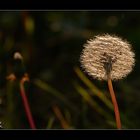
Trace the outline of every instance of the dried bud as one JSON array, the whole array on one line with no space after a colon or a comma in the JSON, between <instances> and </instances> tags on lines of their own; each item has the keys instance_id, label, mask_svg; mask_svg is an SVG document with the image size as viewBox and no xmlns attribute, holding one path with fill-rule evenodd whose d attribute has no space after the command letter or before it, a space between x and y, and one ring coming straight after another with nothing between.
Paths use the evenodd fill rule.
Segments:
<instances>
[{"instance_id":1,"label":"dried bud","mask_svg":"<svg viewBox=\"0 0 140 140\"><path fill-rule=\"evenodd\" d=\"M15 52L13 56L14 59L13 64L13 72L17 79L21 79L24 75L26 72L25 66L23 61L23 57L22 57L21 53L17 52Z\"/></svg>"},{"instance_id":2,"label":"dried bud","mask_svg":"<svg viewBox=\"0 0 140 140\"><path fill-rule=\"evenodd\" d=\"M23 59L22 55L18 52L15 52L14 55L14 59L18 59L23 60Z\"/></svg>"},{"instance_id":3,"label":"dried bud","mask_svg":"<svg viewBox=\"0 0 140 140\"><path fill-rule=\"evenodd\" d=\"M83 52L82 53L80 59L82 66L88 74L94 78L101 80L106 80L109 78L111 78L113 80L121 79L122 78L126 76L127 76L127 74L131 72L135 63L135 58L134 60L135 55L133 51L132 50L131 45L126 41L125 41L118 37L113 35L113 36L106 34L98 36L95 37L95 38L88 41L87 42L84 46Z\"/></svg>"}]
</instances>

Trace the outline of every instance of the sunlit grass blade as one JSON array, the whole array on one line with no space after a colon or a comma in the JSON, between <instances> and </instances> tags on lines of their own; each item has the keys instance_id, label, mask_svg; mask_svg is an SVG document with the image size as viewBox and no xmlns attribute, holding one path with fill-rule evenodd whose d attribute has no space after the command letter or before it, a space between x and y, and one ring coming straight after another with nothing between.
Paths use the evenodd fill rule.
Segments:
<instances>
[{"instance_id":1,"label":"sunlit grass blade","mask_svg":"<svg viewBox=\"0 0 140 140\"><path fill-rule=\"evenodd\" d=\"M49 118L48 124L46 128L46 129L50 129L54 126L53 125L55 118L56 117L52 116Z\"/></svg>"},{"instance_id":2,"label":"sunlit grass blade","mask_svg":"<svg viewBox=\"0 0 140 140\"><path fill-rule=\"evenodd\" d=\"M82 72L78 67L75 67L74 69L77 75L81 80L82 81L88 86L86 87L90 87L89 88L92 92L92 94L98 97L106 106L112 110L113 110L113 106L111 102L104 94L104 93L95 86Z\"/></svg>"},{"instance_id":3,"label":"sunlit grass blade","mask_svg":"<svg viewBox=\"0 0 140 140\"><path fill-rule=\"evenodd\" d=\"M34 79L34 84L39 87L43 90L47 92L52 94L54 96L60 100L65 104L71 109L76 112L77 112L78 109L65 97L64 97L62 93L58 91L54 88L41 80L37 79L35 81Z\"/></svg>"},{"instance_id":4,"label":"sunlit grass blade","mask_svg":"<svg viewBox=\"0 0 140 140\"><path fill-rule=\"evenodd\" d=\"M80 95L82 96L85 101L87 101L88 104L101 115L107 118L108 119L113 119L113 117L108 113L102 109L100 105L97 105L99 104L95 101L94 100L85 89L80 86L79 84L75 83L74 82L75 88Z\"/></svg>"}]
</instances>

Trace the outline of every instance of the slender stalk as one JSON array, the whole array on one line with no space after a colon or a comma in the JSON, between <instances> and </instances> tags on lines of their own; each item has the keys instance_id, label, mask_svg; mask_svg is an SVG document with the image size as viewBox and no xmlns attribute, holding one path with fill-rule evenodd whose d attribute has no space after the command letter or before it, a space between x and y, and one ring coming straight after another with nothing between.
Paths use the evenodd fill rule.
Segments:
<instances>
[{"instance_id":1,"label":"slender stalk","mask_svg":"<svg viewBox=\"0 0 140 140\"><path fill-rule=\"evenodd\" d=\"M70 128L69 124L68 123L63 116L60 110L57 106L53 106L53 110L55 114L59 120L63 128L66 129Z\"/></svg>"},{"instance_id":2,"label":"slender stalk","mask_svg":"<svg viewBox=\"0 0 140 140\"><path fill-rule=\"evenodd\" d=\"M117 128L120 129L121 129L121 124L120 115L117 102L113 88L111 79L109 77L108 81L108 85L111 97L114 108L115 115L116 119Z\"/></svg>"},{"instance_id":3,"label":"slender stalk","mask_svg":"<svg viewBox=\"0 0 140 140\"><path fill-rule=\"evenodd\" d=\"M26 113L28 119L31 129L36 129L36 127L31 113L28 101L26 95L24 86L24 82L21 81L20 84L20 91L23 102Z\"/></svg>"}]
</instances>

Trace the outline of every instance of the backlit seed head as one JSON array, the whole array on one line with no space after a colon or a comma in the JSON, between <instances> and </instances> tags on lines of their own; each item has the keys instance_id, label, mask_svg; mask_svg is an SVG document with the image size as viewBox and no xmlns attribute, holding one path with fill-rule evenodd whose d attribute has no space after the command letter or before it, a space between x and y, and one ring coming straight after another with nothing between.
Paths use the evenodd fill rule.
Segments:
<instances>
[{"instance_id":1,"label":"backlit seed head","mask_svg":"<svg viewBox=\"0 0 140 140\"><path fill-rule=\"evenodd\" d=\"M135 58L134 60L135 55L133 51L132 50L131 46L128 42L123 40L119 37L113 35L105 34L104 35L100 35L88 41L87 42L84 46L84 48L81 55L80 60L82 66L88 74L94 78L101 80L106 80L109 78L113 80L121 79L129 74L132 70L135 63Z\"/></svg>"}]
</instances>

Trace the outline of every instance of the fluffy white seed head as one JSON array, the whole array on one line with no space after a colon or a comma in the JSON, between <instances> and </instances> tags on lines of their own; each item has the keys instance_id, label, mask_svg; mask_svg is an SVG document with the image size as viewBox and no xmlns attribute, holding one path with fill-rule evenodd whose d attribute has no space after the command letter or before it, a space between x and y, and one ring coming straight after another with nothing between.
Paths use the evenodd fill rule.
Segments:
<instances>
[{"instance_id":1,"label":"fluffy white seed head","mask_svg":"<svg viewBox=\"0 0 140 140\"><path fill-rule=\"evenodd\" d=\"M121 79L129 74L132 70L135 63L135 58L134 60L135 55L133 51L132 50L131 46L128 42L123 40L119 37L113 35L105 34L104 35L100 35L88 41L87 42L84 46L84 48L81 55L80 60L82 66L88 74L94 78L101 80L106 80L109 78L111 78L113 80Z\"/></svg>"}]
</instances>

